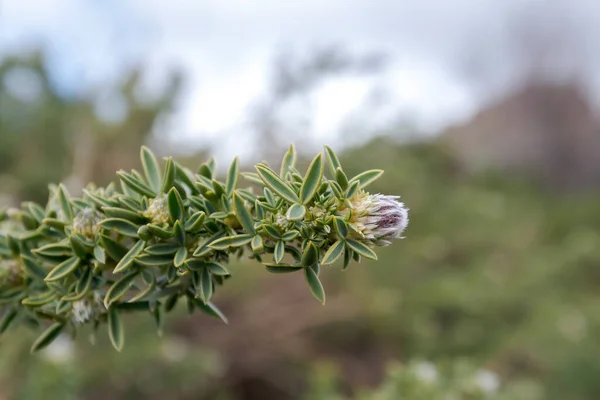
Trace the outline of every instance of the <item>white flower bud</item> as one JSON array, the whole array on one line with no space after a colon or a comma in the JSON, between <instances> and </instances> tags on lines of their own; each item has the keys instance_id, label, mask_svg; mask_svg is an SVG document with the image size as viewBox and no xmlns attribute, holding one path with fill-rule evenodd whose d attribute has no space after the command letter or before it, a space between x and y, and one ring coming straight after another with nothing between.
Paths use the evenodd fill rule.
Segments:
<instances>
[{"instance_id":1,"label":"white flower bud","mask_svg":"<svg viewBox=\"0 0 600 400\"><path fill-rule=\"evenodd\" d=\"M393 239L400 238L407 226L409 221L408 212L403 203L398 201L399 196L391 196L379 194L370 194L364 191L360 191L350 199L351 208L348 208L342 204L338 212L342 215L347 217L350 225L357 234L359 239L370 245L381 246L386 246L390 244Z\"/></svg>"},{"instance_id":2,"label":"white flower bud","mask_svg":"<svg viewBox=\"0 0 600 400\"><path fill-rule=\"evenodd\" d=\"M83 324L87 322L96 318L100 314L106 311L106 310L103 304L101 295L97 292L94 292L93 295L84 298L73 302L72 305L71 315L72 319L75 324Z\"/></svg>"},{"instance_id":3,"label":"white flower bud","mask_svg":"<svg viewBox=\"0 0 600 400\"><path fill-rule=\"evenodd\" d=\"M78 212L73 221L73 233L77 233L81 234L90 240L94 240L96 237L100 221L101 223L102 218L101 214L91 208L86 208Z\"/></svg>"},{"instance_id":4,"label":"white flower bud","mask_svg":"<svg viewBox=\"0 0 600 400\"><path fill-rule=\"evenodd\" d=\"M170 215L168 208L168 200L166 194L161 194L154 199L150 199L148 207L144 214L144 216L152 220L152 223L159 225L168 224L172 221Z\"/></svg>"}]
</instances>

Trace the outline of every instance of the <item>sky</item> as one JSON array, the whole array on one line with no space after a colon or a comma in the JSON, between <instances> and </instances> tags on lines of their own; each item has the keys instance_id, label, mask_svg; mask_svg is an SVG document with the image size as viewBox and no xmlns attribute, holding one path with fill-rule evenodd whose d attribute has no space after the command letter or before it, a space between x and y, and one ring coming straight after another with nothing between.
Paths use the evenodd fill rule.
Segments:
<instances>
[{"instance_id":1,"label":"sky","mask_svg":"<svg viewBox=\"0 0 600 400\"><path fill-rule=\"evenodd\" d=\"M467 120L487 101L509 90L515 83L522 68L515 53L514 26L518 16L529 16L541 39L565 28L577 39L577 46L568 45L566 52L553 51L547 65L558 66L548 73L570 74L582 58L594 84L600 86L599 78L591 72L600 66L600 6L593 0L300 0L291 1L269 0L53 0L0 0L0 55L44 46L50 56L50 68L59 88L67 95L79 95L100 90L106 83L119 78L124 67L142 63L146 69L145 86L149 94L160 88L171 68L181 68L188 77L184 92L167 126L171 140L181 143L210 143L231 132L241 140L229 141L241 153L248 144L243 138L247 130L249 109L267 94L272 63L278 49L289 48L301 53L320 45L339 44L352 53L377 52L387 55L389 62L384 70L370 76L342 76L328 80L309 95L311 125L305 134L311 139L335 144L344 142L343 128L354 116L369 113L368 123L360 128L366 132L381 130L403 115L423 133L436 132L451 124ZM98 112L108 118L119 118L116 103L98 104ZM374 91L383 87L386 93L376 106L369 103Z\"/></svg>"}]
</instances>

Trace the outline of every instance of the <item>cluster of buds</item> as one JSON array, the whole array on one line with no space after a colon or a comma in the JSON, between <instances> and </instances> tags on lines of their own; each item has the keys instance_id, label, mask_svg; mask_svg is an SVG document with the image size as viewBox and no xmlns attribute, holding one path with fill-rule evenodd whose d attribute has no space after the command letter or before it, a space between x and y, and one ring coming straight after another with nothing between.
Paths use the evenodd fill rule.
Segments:
<instances>
[{"instance_id":1,"label":"cluster of buds","mask_svg":"<svg viewBox=\"0 0 600 400\"><path fill-rule=\"evenodd\" d=\"M342 257L344 267L363 258L376 259L375 247L389 245L394 238L400 238L408 223L407 210L397 197L368 193L364 189L384 172L372 169L351 178L346 176L335 153L329 148L315 157L304 175L297 170L294 146L285 154L279 173L264 163L257 164L255 172L240 173L237 158L230 165L224 182L216 180L216 166L212 159L200 166L195 174L169 157L162 166L146 147L141 150L142 171L118 171L119 182L100 189L89 186L79 198L71 197L62 185L50 187L51 195L45 208L30 201L12 213L20 227L0 233L0 307L4 310L0 324L0 334L18 320L37 321L46 328L32 347L32 352L44 347L65 330L74 331L84 324L91 324L95 329L106 323L111 343L120 351L125 339L121 317L124 312L145 311L153 315L159 331L163 313L168 312L183 298L191 312L197 310L226 321L225 317L212 302L215 292L231 276L227 266L230 257L246 255L264 264L267 271L274 273L301 272L314 296L324 304L325 293L319 278L321 267L331 265ZM251 188L237 188L240 176L252 183ZM328 180L324 172L327 164L333 178Z\"/></svg>"}]
</instances>

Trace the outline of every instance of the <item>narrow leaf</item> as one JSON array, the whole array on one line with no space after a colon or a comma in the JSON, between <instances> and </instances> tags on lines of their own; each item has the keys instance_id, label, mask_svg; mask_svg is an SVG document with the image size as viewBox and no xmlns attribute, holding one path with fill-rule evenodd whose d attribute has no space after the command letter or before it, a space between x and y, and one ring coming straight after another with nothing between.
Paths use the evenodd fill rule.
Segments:
<instances>
[{"instance_id":1,"label":"narrow leaf","mask_svg":"<svg viewBox=\"0 0 600 400\"><path fill-rule=\"evenodd\" d=\"M56 281L68 275L74 271L80 264L81 260L77 257L71 257L51 270L45 278L45 281L48 282Z\"/></svg>"},{"instance_id":2,"label":"narrow leaf","mask_svg":"<svg viewBox=\"0 0 600 400\"><path fill-rule=\"evenodd\" d=\"M259 175L265 184L267 186L276 193L282 198L291 203L297 203L299 200L298 196L293 189L280 179L274 171L263 165L258 165L256 168Z\"/></svg>"},{"instance_id":3,"label":"narrow leaf","mask_svg":"<svg viewBox=\"0 0 600 400\"><path fill-rule=\"evenodd\" d=\"M332 264L342 255L344 248L344 243L342 240L338 240L329 248L323 257L322 262L323 265L328 265Z\"/></svg>"},{"instance_id":4,"label":"narrow leaf","mask_svg":"<svg viewBox=\"0 0 600 400\"><path fill-rule=\"evenodd\" d=\"M230 247L239 247L247 244L252 241L253 235L249 234L242 234L240 235L230 236L215 240L215 241L208 245L211 248L215 250L225 250Z\"/></svg>"},{"instance_id":5,"label":"narrow leaf","mask_svg":"<svg viewBox=\"0 0 600 400\"><path fill-rule=\"evenodd\" d=\"M230 197L233 192L236 186L238 181L239 171L239 162L237 156L231 164L228 171L226 182L226 192Z\"/></svg>"},{"instance_id":6,"label":"narrow leaf","mask_svg":"<svg viewBox=\"0 0 600 400\"><path fill-rule=\"evenodd\" d=\"M141 151L141 159L144 172L146 178L148 182L154 191L158 193L161 189L162 183L160 167L153 153L146 146L142 146Z\"/></svg>"},{"instance_id":7,"label":"narrow leaf","mask_svg":"<svg viewBox=\"0 0 600 400\"><path fill-rule=\"evenodd\" d=\"M47 274L47 271L38 261L31 257L27 256L21 256L22 261L25 272L29 277L42 281L44 280Z\"/></svg>"},{"instance_id":8,"label":"narrow leaf","mask_svg":"<svg viewBox=\"0 0 600 400\"><path fill-rule=\"evenodd\" d=\"M350 249L351 249L358 254L370 259L377 260L377 256L375 252L370 248L364 244L358 241L350 239L349 238L346 242L346 243Z\"/></svg>"},{"instance_id":9,"label":"narrow leaf","mask_svg":"<svg viewBox=\"0 0 600 400\"><path fill-rule=\"evenodd\" d=\"M361 173L357 175L350 180L350 183L358 181L360 185L360 188L364 188L371 183L380 177L384 172L383 170L370 170Z\"/></svg>"},{"instance_id":10,"label":"narrow leaf","mask_svg":"<svg viewBox=\"0 0 600 400\"><path fill-rule=\"evenodd\" d=\"M119 261L117 265L113 271L114 274L119 273L125 270L131 266L135 260L134 259L143 251L145 243L143 240L139 240L136 244L132 246L125 256Z\"/></svg>"},{"instance_id":11,"label":"narrow leaf","mask_svg":"<svg viewBox=\"0 0 600 400\"><path fill-rule=\"evenodd\" d=\"M348 234L348 227L347 222L343 219L339 217L334 217L334 226L335 230L341 239L342 238L346 238Z\"/></svg>"},{"instance_id":12,"label":"narrow leaf","mask_svg":"<svg viewBox=\"0 0 600 400\"><path fill-rule=\"evenodd\" d=\"M176 188L173 187L168 194L168 207L172 222L179 221L183 222L184 212L184 208L182 200L180 195Z\"/></svg>"},{"instance_id":13,"label":"narrow leaf","mask_svg":"<svg viewBox=\"0 0 600 400\"><path fill-rule=\"evenodd\" d=\"M274 259L277 264L279 264L283 259L285 252L285 245L284 241L280 240L276 243L276 245L274 251Z\"/></svg>"},{"instance_id":14,"label":"narrow leaf","mask_svg":"<svg viewBox=\"0 0 600 400\"><path fill-rule=\"evenodd\" d=\"M319 251L315 244L310 240L302 253L301 262L303 266L308 267L315 265L318 261L319 257Z\"/></svg>"},{"instance_id":15,"label":"narrow leaf","mask_svg":"<svg viewBox=\"0 0 600 400\"><path fill-rule=\"evenodd\" d=\"M323 174L323 164L322 155L320 152L313 160L309 166L306 173L301 186L299 195L301 203L305 205L312 201L313 198L319 187Z\"/></svg>"},{"instance_id":16,"label":"narrow leaf","mask_svg":"<svg viewBox=\"0 0 600 400\"><path fill-rule=\"evenodd\" d=\"M200 297L205 304L209 302L213 294L213 286L212 279L210 271L206 267L200 271L200 278L199 293Z\"/></svg>"},{"instance_id":17,"label":"narrow leaf","mask_svg":"<svg viewBox=\"0 0 600 400\"><path fill-rule=\"evenodd\" d=\"M124 276L113 284L109 289L106 294L104 300L104 306L108 309L110 305L121 298L130 288L132 283L139 274L139 272L135 272L131 273Z\"/></svg>"},{"instance_id":18,"label":"narrow leaf","mask_svg":"<svg viewBox=\"0 0 600 400\"><path fill-rule=\"evenodd\" d=\"M135 224L131 222L124 219L118 218L109 218L100 222L100 226L106 229L112 229L125 236L137 238L138 236L138 231L139 227Z\"/></svg>"},{"instance_id":19,"label":"narrow leaf","mask_svg":"<svg viewBox=\"0 0 600 400\"><path fill-rule=\"evenodd\" d=\"M174 262L173 260L174 266L178 268L182 266L186 259L188 255L188 251L185 247L181 247L176 253L174 257Z\"/></svg>"},{"instance_id":20,"label":"narrow leaf","mask_svg":"<svg viewBox=\"0 0 600 400\"><path fill-rule=\"evenodd\" d=\"M295 148L293 144L291 144L288 150L285 154L282 161L280 172L280 176L286 176L289 171L290 173L290 169L295 167L296 157L296 153Z\"/></svg>"},{"instance_id":21,"label":"narrow leaf","mask_svg":"<svg viewBox=\"0 0 600 400\"><path fill-rule=\"evenodd\" d=\"M115 349L120 352L124 345L125 336L124 332L124 328L121 321L120 316L116 308L110 307L108 314L108 327L109 337L112 344Z\"/></svg>"},{"instance_id":22,"label":"narrow leaf","mask_svg":"<svg viewBox=\"0 0 600 400\"><path fill-rule=\"evenodd\" d=\"M233 200L234 210L238 220L242 226L245 232L251 234L255 234L254 221L250 213L245 206L244 200L236 193L233 194Z\"/></svg>"},{"instance_id":23,"label":"narrow leaf","mask_svg":"<svg viewBox=\"0 0 600 400\"><path fill-rule=\"evenodd\" d=\"M61 322L57 322L52 325L45 330L36 340L33 344L30 350L31 353L34 353L44 348L53 342L60 334L64 328L65 324Z\"/></svg>"},{"instance_id":24,"label":"narrow leaf","mask_svg":"<svg viewBox=\"0 0 600 400\"><path fill-rule=\"evenodd\" d=\"M328 146L324 146L327 160L330 171L333 177L336 173L337 168L341 168L341 164L337 156L333 150Z\"/></svg>"},{"instance_id":25,"label":"narrow leaf","mask_svg":"<svg viewBox=\"0 0 600 400\"><path fill-rule=\"evenodd\" d=\"M318 300L323 304L325 304L325 294L324 289L315 271L311 268L304 268L305 278L314 297Z\"/></svg>"},{"instance_id":26,"label":"narrow leaf","mask_svg":"<svg viewBox=\"0 0 600 400\"><path fill-rule=\"evenodd\" d=\"M117 172L117 174L121 181L123 185L124 185L133 191L141 195L146 196L150 198L154 198L156 196L156 192L150 187L145 184L138 179L131 175L126 173L126 172L121 170Z\"/></svg>"},{"instance_id":27,"label":"narrow leaf","mask_svg":"<svg viewBox=\"0 0 600 400\"><path fill-rule=\"evenodd\" d=\"M68 192L64 185L60 184L58 188L57 194L60 207L65 219L69 222L73 220L73 213Z\"/></svg>"},{"instance_id":28,"label":"narrow leaf","mask_svg":"<svg viewBox=\"0 0 600 400\"><path fill-rule=\"evenodd\" d=\"M168 193L171 189L175 180L176 172L176 167L174 164L172 157L169 157L166 162L160 192L164 193Z\"/></svg>"}]
</instances>

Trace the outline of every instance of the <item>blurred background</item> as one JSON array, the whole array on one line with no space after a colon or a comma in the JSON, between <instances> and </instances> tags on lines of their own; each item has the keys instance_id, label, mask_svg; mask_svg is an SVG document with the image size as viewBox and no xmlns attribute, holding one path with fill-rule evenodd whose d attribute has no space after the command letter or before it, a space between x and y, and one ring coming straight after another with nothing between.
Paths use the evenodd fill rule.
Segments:
<instances>
[{"instance_id":1,"label":"blurred background","mask_svg":"<svg viewBox=\"0 0 600 400\"><path fill-rule=\"evenodd\" d=\"M102 334L93 346L84 334L74 342L62 338L39 355L29 356L28 349L38 332L16 329L0 338L0 399L194 399L239 400L445 399L448 393L460 393L456 399L600 399L600 71L600 4L595 0L298 0L294 1L176 0L0 0L0 186L3 205L46 200L48 182L65 182L74 194L89 181L103 185L114 179L116 169L138 168L139 147L146 143L160 156L174 155L193 168L212 153L224 168L238 154L246 170L263 159L276 166L286 147L295 142L304 166L325 143L337 150L349 175L375 167L387 171L371 191L400 195L412 212L406 239L380 251L380 262L363 262L342 273L338 264L324 271L328 300L324 307L313 299L300 276L268 276L260 265L241 261L231 267L235 276L215 300L230 318L229 326L179 310L168 318L163 338L157 336L149 316L128 319L125 351L116 353Z\"/></svg>"}]
</instances>

